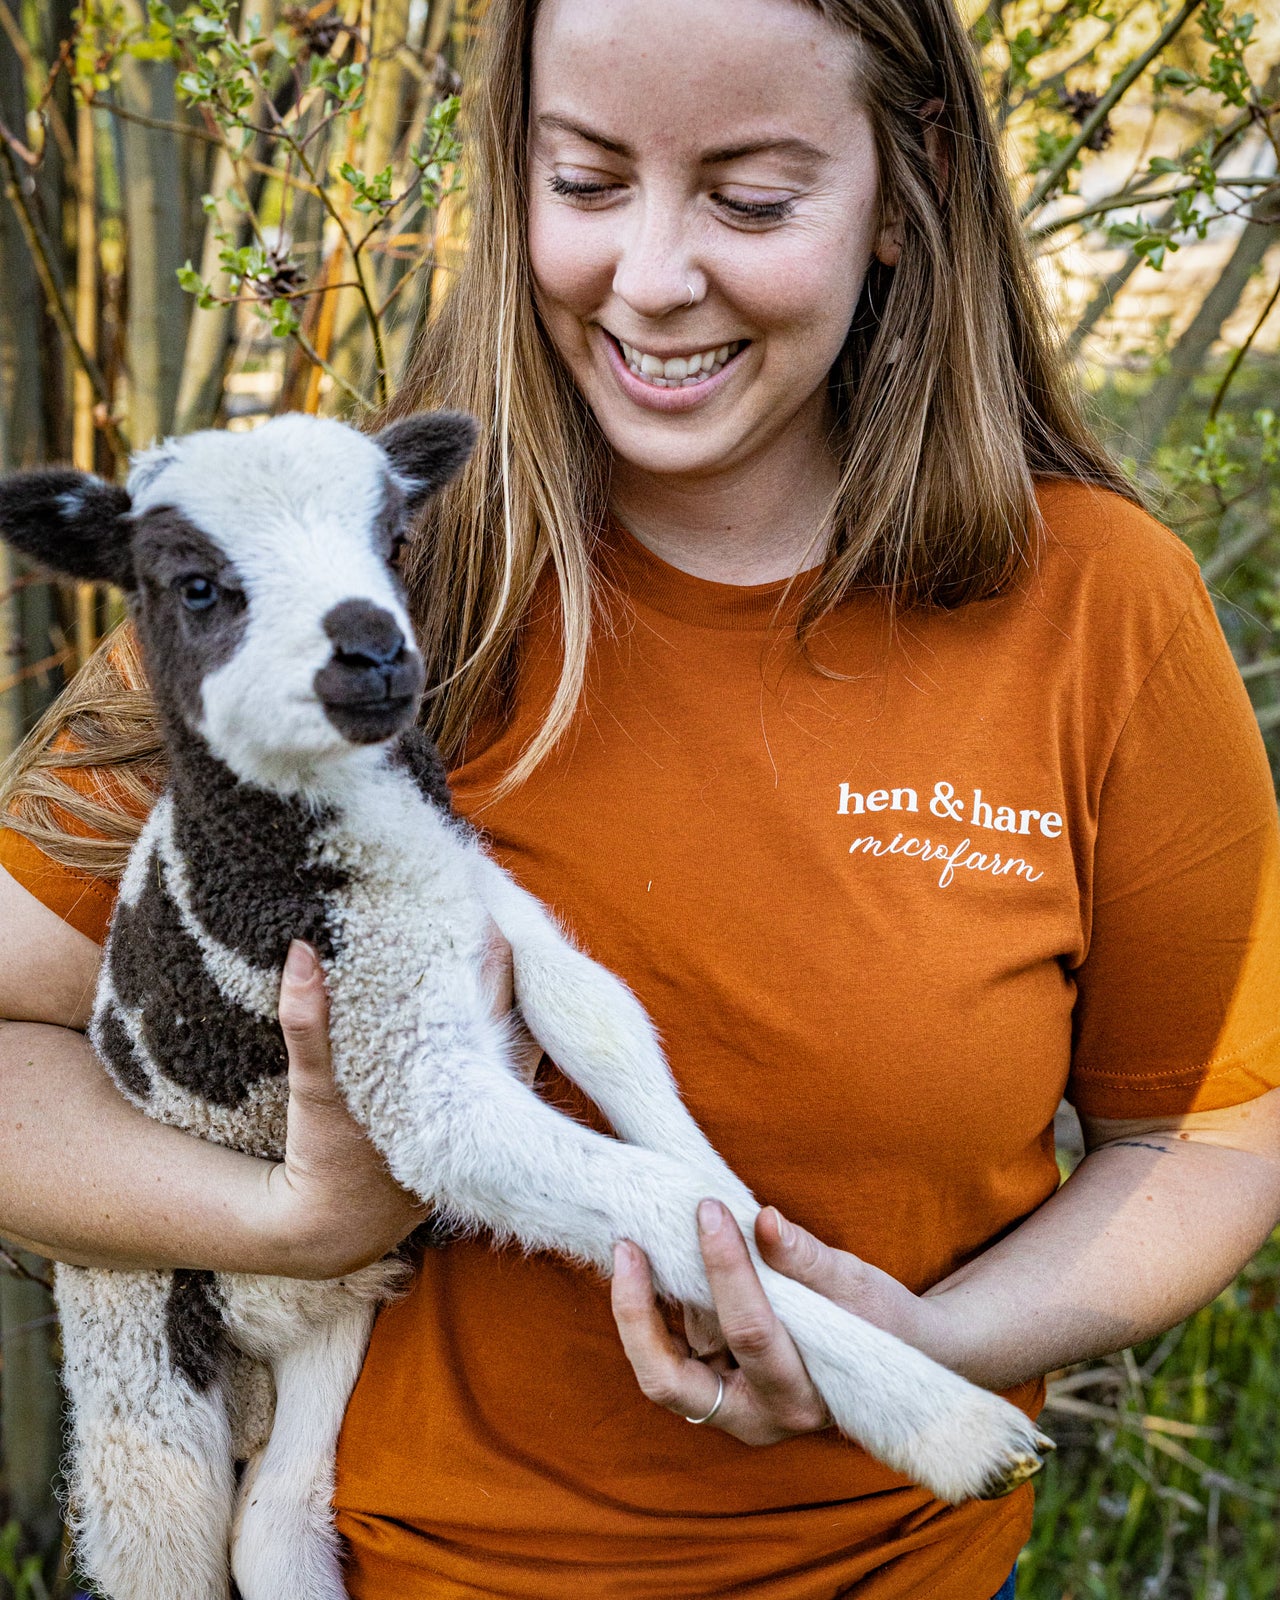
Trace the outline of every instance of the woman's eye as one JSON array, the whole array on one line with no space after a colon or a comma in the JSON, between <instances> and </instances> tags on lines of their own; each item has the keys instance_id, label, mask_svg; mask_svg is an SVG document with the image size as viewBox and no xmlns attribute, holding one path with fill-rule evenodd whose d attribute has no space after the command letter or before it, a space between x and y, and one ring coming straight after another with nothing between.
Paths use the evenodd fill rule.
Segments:
<instances>
[{"instance_id":1,"label":"woman's eye","mask_svg":"<svg viewBox=\"0 0 1280 1600\"><path fill-rule=\"evenodd\" d=\"M205 577L197 576L190 576L179 581L178 590L181 601L187 609L198 612L210 609L218 600L219 592L215 584Z\"/></svg>"},{"instance_id":2,"label":"woman's eye","mask_svg":"<svg viewBox=\"0 0 1280 1600\"><path fill-rule=\"evenodd\" d=\"M765 223L782 221L794 211L795 203L794 198L786 197L771 201L742 199L716 191L712 197L721 207L735 217L755 222Z\"/></svg>"},{"instance_id":3,"label":"woman's eye","mask_svg":"<svg viewBox=\"0 0 1280 1600\"><path fill-rule=\"evenodd\" d=\"M612 183L595 180L570 178L559 173L552 173L547 181L553 193L561 196L583 200L597 199L614 193L618 186Z\"/></svg>"}]
</instances>

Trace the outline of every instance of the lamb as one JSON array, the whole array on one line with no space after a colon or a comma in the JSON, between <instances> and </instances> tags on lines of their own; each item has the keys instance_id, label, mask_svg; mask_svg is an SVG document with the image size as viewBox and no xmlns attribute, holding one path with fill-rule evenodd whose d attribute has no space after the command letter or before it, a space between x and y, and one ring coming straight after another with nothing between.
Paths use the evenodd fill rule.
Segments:
<instances>
[{"instance_id":1,"label":"lamb","mask_svg":"<svg viewBox=\"0 0 1280 1600\"><path fill-rule=\"evenodd\" d=\"M275 1010L288 941L304 937L318 949L328 982L335 1078L397 1180L452 1224L561 1254L607 1275L615 1240L630 1237L647 1252L664 1296L711 1310L694 1224L697 1201L711 1194L728 1204L750 1241L758 1204L685 1112L649 1020L625 986L581 953L452 814L439 757L414 724L424 679L393 557L418 510L464 463L475 437L470 418L436 412L412 417L369 437L335 421L284 415L247 434L200 433L139 453L124 489L66 469L19 474L0 484L0 531L16 547L62 574L118 584L130 598L165 730L172 777L130 857L106 950L90 1038L119 1090L149 1115L224 1145L275 1159L283 1150L286 1061ZM407 1269L394 1258L326 1283L200 1272L57 1270L71 1420L70 1496L83 1566L111 1600L228 1600L229 1566L244 1600L338 1600L345 1590L330 1509L335 1441L378 1305L395 1291ZM1018 1410L760 1263L764 1285L842 1432L948 1501L1006 1492L1038 1469L1047 1442ZM517 1005L536 1042L603 1110L618 1138L592 1132L543 1102L516 1070L510 1029L494 1017L483 957L493 924L511 946ZM238 1497L235 1461L255 1450Z\"/></svg>"}]
</instances>

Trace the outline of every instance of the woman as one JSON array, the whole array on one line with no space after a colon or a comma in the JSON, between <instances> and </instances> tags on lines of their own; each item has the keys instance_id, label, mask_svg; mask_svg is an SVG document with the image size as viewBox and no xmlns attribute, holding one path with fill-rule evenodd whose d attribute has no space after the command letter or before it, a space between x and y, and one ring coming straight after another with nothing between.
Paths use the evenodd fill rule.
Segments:
<instances>
[{"instance_id":1,"label":"woman","mask_svg":"<svg viewBox=\"0 0 1280 1600\"><path fill-rule=\"evenodd\" d=\"M463 810L489 831L496 851L650 1007L694 1114L766 1201L758 1241L770 1262L1033 1410L1045 1371L1155 1334L1209 1299L1262 1243L1280 1210L1280 1037L1270 1003L1280 976L1280 847L1268 774L1248 705L1190 557L1143 513L1074 412L1053 359L964 34L945 0L687 0L577 0L492 0L471 114L473 223L467 267L407 379L398 406L463 405L487 424L482 453L409 552L406 575L439 692L429 712ZM611 1294L565 1264L461 1241L427 1254L415 1291L381 1316L343 1434L336 1499L354 1596L709 1597L989 1600L1027 1536L1031 1497L946 1508L836 1439L726 1217L705 1205L698 1221L720 1321L677 1338L655 1307L643 1256L620 1243ZM315 967L300 946L281 998L294 1075L288 1160L272 1167L189 1142L132 1114L99 1079L81 1038L95 947L47 907L100 936L108 892L83 874L106 816L120 836L129 770L102 750L147 754L145 716L102 661L42 731L16 790L4 904L20 923L0 970L0 1001L34 1025L0 1031L6 1086L0 1213L7 1229L69 1259L329 1274L376 1254L416 1219L331 1101ZM1058 1192L1051 1119L1064 1088L1082 1112L1091 1153ZM547 1067L545 1092L589 1115ZM74 791L50 776L80 762Z\"/></svg>"}]
</instances>

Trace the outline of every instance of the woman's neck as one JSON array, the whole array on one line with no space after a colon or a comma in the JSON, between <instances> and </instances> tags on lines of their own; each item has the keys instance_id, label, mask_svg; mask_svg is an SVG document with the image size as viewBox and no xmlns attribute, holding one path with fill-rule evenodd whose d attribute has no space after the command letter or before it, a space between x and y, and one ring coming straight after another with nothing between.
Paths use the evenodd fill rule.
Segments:
<instances>
[{"instance_id":1,"label":"woman's neck","mask_svg":"<svg viewBox=\"0 0 1280 1600\"><path fill-rule=\"evenodd\" d=\"M751 585L786 579L821 562L824 552L821 530L838 483L838 464L825 439L807 429L775 440L769 452L717 472L679 477L648 472L616 459L612 475L611 509L625 528L662 560L694 576L729 584Z\"/></svg>"}]
</instances>

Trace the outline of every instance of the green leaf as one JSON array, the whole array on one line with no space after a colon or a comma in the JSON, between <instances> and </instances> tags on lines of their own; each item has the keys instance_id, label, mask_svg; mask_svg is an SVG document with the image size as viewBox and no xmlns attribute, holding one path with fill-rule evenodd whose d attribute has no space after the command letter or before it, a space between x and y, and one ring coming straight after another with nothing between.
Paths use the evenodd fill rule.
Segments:
<instances>
[{"instance_id":1,"label":"green leaf","mask_svg":"<svg viewBox=\"0 0 1280 1600\"><path fill-rule=\"evenodd\" d=\"M291 301L283 298L277 298L270 302L271 333L278 338L288 337L300 327L300 320Z\"/></svg>"}]
</instances>

